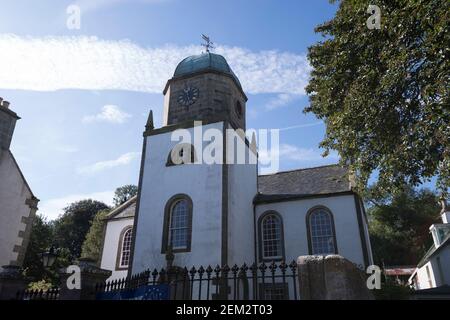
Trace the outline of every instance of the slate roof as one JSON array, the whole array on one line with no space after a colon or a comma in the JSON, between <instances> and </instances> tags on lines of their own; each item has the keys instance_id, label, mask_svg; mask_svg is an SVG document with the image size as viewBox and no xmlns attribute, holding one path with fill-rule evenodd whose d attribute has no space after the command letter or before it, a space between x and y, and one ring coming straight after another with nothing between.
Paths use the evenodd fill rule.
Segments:
<instances>
[{"instance_id":1,"label":"slate roof","mask_svg":"<svg viewBox=\"0 0 450 320\"><path fill-rule=\"evenodd\" d=\"M134 196L121 205L111 211L105 218L105 220L110 220L119 218L134 217L135 213L137 196Z\"/></svg>"},{"instance_id":2,"label":"slate roof","mask_svg":"<svg viewBox=\"0 0 450 320\"><path fill-rule=\"evenodd\" d=\"M267 175L262 175L258 177L258 194L255 199L256 202L270 200L280 200L295 197L304 197L351 192L351 185L350 185L348 168L338 165L328 165L325 166L288 171Z\"/></svg>"},{"instance_id":3,"label":"slate roof","mask_svg":"<svg viewBox=\"0 0 450 320\"><path fill-rule=\"evenodd\" d=\"M433 244L418 264L418 268L420 268L424 266L431 258L431 257L444 248L450 245L450 233L446 235L446 236L439 247L437 247Z\"/></svg>"}]
</instances>

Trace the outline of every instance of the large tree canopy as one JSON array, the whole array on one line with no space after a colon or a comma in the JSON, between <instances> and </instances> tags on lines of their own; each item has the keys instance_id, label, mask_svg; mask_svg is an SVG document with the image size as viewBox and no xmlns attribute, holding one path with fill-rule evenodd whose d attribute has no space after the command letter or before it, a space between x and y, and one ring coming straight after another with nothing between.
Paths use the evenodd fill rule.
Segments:
<instances>
[{"instance_id":1,"label":"large tree canopy","mask_svg":"<svg viewBox=\"0 0 450 320\"><path fill-rule=\"evenodd\" d=\"M76 202L73 203L64 209L64 214L55 221L55 237L54 239L58 248L67 248L70 252L73 259L80 258L83 243L90 228L95 215L101 210L110 209L107 205L101 202L89 199Z\"/></svg>"},{"instance_id":2,"label":"large tree canopy","mask_svg":"<svg viewBox=\"0 0 450 320\"><path fill-rule=\"evenodd\" d=\"M368 2L360 0L342 0L333 19L317 27L315 31L325 36L324 40L309 48L308 58L313 68L310 82L306 89L310 99L310 105L304 111L312 112L326 123L326 135L321 144L327 151L334 149L338 151L343 161L354 169L359 189L365 188L372 172L378 172L378 188L383 191L392 191L406 184L416 185L436 175L439 188L446 192L450 184L450 101L449 97L450 79L450 2L443 0L379 0L370 2L381 8L381 29L369 29L366 24L368 17Z\"/></svg>"},{"instance_id":3,"label":"large tree canopy","mask_svg":"<svg viewBox=\"0 0 450 320\"><path fill-rule=\"evenodd\" d=\"M441 208L439 204L437 195L430 191L425 189L416 191L411 187L405 187L403 190L390 195L379 198L370 198L368 211L370 232L373 252L375 263L379 265L416 265L429 248L432 242L432 240L429 230L431 224L439 221Z\"/></svg>"}]
</instances>

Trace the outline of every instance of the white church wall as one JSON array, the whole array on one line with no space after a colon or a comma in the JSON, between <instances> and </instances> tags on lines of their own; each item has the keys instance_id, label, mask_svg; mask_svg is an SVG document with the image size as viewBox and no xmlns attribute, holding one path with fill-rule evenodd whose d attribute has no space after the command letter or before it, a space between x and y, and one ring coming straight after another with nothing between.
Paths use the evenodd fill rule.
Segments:
<instances>
[{"instance_id":1,"label":"white church wall","mask_svg":"<svg viewBox=\"0 0 450 320\"><path fill-rule=\"evenodd\" d=\"M333 213L335 228L338 253L354 263L364 266L364 260L355 205L353 194L344 196L326 197L322 198L318 197L293 201L289 201L265 204L261 204L256 207L257 219L267 211L272 210L276 211L281 215L283 220L284 234L285 256L286 261L296 260L298 256L309 254L308 249L308 243L306 223L306 215L309 210L316 206L325 206Z\"/></svg>"},{"instance_id":2,"label":"white church wall","mask_svg":"<svg viewBox=\"0 0 450 320\"><path fill-rule=\"evenodd\" d=\"M23 218L28 219L32 211L34 213L26 203L27 199L31 199L32 195L15 163L11 153L7 151L0 150L0 241L0 266L8 265L12 262L16 262L18 258L18 251L14 250L15 246L19 247L23 245L23 237L19 236L19 233L25 233L27 225Z\"/></svg>"},{"instance_id":3,"label":"white church wall","mask_svg":"<svg viewBox=\"0 0 450 320\"><path fill-rule=\"evenodd\" d=\"M170 150L179 142L171 140L171 132L148 136L147 141L138 220L134 253L133 267L132 274L138 273L150 268L160 268L166 266L165 254L161 254L164 211L167 201L176 194L186 194L191 198L193 203L192 234L191 251L183 253L176 253L173 264L177 266L206 265L214 265L220 263L221 251L222 188L222 165L194 164L177 165L167 167L166 163ZM223 122L204 125L203 130L213 128L223 131ZM193 137L193 128L189 128L188 130Z\"/></svg>"},{"instance_id":4,"label":"white church wall","mask_svg":"<svg viewBox=\"0 0 450 320\"><path fill-rule=\"evenodd\" d=\"M228 166L229 189L228 192L228 249L228 264L232 265L236 264L240 266L244 263L250 264L254 262L254 226L253 199L257 192L257 170L256 165L248 164L234 164Z\"/></svg>"},{"instance_id":5,"label":"white church wall","mask_svg":"<svg viewBox=\"0 0 450 320\"><path fill-rule=\"evenodd\" d=\"M122 232L125 228L133 226L133 217L115 220L110 220L107 222L104 239L103 249L101 263L101 268L111 270L112 274L108 281L123 278L127 276L127 269L123 270L116 270L117 262L117 256L120 251L119 249L120 239Z\"/></svg>"}]
</instances>

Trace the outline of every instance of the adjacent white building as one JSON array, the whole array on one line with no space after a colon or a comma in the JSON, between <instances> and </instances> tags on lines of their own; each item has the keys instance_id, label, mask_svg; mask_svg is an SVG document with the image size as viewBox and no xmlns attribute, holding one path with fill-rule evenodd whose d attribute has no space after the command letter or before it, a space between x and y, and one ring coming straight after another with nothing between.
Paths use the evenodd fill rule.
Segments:
<instances>
[{"instance_id":1,"label":"adjacent white building","mask_svg":"<svg viewBox=\"0 0 450 320\"><path fill-rule=\"evenodd\" d=\"M151 112L144 135L138 196L112 213L107 221L104 247L101 266L113 271L112 278L122 277L127 266L129 276L149 269L167 267L166 255L169 251L174 253L173 266L229 265L267 261L291 261L301 255L316 254L340 254L363 268L373 263L365 211L361 198L353 190L348 168L334 165L288 171L269 175L259 175L256 163L250 160L257 157L256 142L247 140L240 131L245 129L246 104L247 98L238 79L222 56L208 52L203 54L186 58L179 64L164 91L164 119L162 128L154 128ZM220 136L225 137L218 158L224 161L209 165L204 157ZM239 147L245 150L246 160L243 164L229 163L230 149L235 153ZM192 144L174 139L178 135L197 137L200 131L211 135ZM227 129L233 129L236 145L230 144L225 133ZM129 229L132 233L131 253L128 246ZM123 257L130 255L128 266L123 263ZM134 218L130 214L136 203ZM128 214L122 217L125 207Z\"/></svg>"},{"instance_id":2,"label":"adjacent white building","mask_svg":"<svg viewBox=\"0 0 450 320\"><path fill-rule=\"evenodd\" d=\"M429 228L433 238L433 244L431 247L419 263L416 269L410 278L409 281L413 288L420 291L435 288L441 288L437 291L435 290L432 292L441 293L445 293L450 297L450 209L442 199L442 209L441 213L442 223L434 224Z\"/></svg>"},{"instance_id":3,"label":"adjacent white building","mask_svg":"<svg viewBox=\"0 0 450 320\"><path fill-rule=\"evenodd\" d=\"M19 118L16 113L11 110L9 102L5 101L0 97L0 267L8 265L22 266L28 243L33 221L37 208L38 199L34 195L19 167L10 149L11 142L15 127L16 122Z\"/></svg>"}]
</instances>

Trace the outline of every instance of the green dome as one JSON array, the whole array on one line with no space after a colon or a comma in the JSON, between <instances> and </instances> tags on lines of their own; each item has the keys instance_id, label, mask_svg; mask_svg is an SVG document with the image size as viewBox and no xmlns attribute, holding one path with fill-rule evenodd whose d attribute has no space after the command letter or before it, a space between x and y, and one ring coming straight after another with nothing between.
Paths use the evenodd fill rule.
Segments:
<instances>
[{"instance_id":1,"label":"green dome","mask_svg":"<svg viewBox=\"0 0 450 320\"><path fill-rule=\"evenodd\" d=\"M187 57L180 62L176 68L174 74L174 78L180 77L191 74L197 73L197 72L210 70L217 71L230 75L235 80L239 87L242 87L237 77L231 69L226 60L223 56L208 52L199 55L195 55Z\"/></svg>"}]
</instances>

